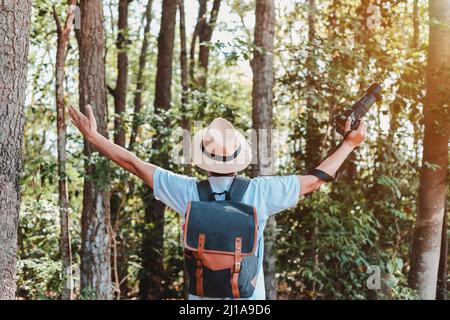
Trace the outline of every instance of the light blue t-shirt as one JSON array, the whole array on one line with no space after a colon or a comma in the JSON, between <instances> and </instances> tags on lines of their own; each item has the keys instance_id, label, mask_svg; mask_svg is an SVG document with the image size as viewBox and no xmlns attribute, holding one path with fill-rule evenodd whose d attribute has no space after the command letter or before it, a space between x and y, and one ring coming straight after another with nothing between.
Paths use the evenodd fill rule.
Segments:
<instances>
[{"instance_id":1,"label":"light blue t-shirt","mask_svg":"<svg viewBox=\"0 0 450 320\"><path fill-rule=\"evenodd\" d=\"M264 241L263 236L264 229L267 219L272 215L289 208L295 207L299 199L300 191L300 182L297 175L291 175L289 176L265 176L252 179L242 199L242 202L256 207L258 218L258 225L259 229L258 234L256 255L258 256L258 273L255 290L253 295L249 300L265 300L265 290L263 268ZM155 171L154 178L154 193L156 198L178 213L184 218L189 201L199 201L199 197L196 183L197 179L178 174L159 168ZM213 192L220 193L224 191L228 191L234 178L230 177L208 177ZM198 299L211 299L211 298L189 295L189 299L193 300ZM225 200L225 195L216 196L216 200Z\"/></svg>"}]
</instances>

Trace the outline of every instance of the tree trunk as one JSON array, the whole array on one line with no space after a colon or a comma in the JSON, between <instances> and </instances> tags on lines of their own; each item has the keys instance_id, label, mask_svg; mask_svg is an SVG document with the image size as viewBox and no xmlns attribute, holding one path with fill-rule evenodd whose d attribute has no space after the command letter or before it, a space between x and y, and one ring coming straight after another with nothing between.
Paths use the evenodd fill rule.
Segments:
<instances>
[{"instance_id":1,"label":"tree trunk","mask_svg":"<svg viewBox=\"0 0 450 320\"><path fill-rule=\"evenodd\" d=\"M411 267L409 277L409 283L412 288L417 290L422 299L435 299L441 244L442 227L444 218L446 195L446 185L448 161L448 143L450 128L450 122L445 111L445 106L448 102L449 96L448 68L450 67L450 34L444 26L450 23L450 2L446 0L432 0L430 4L429 13L431 22L430 26L427 73L426 77L427 97L424 110L424 121L425 127L423 157L423 163L420 176L419 201L415 232L411 256Z\"/></svg>"},{"instance_id":2,"label":"tree trunk","mask_svg":"<svg viewBox=\"0 0 450 320\"><path fill-rule=\"evenodd\" d=\"M191 42L190 53L190 57L189 61L190 65L189 71L191 83L192 86L196 83L195 70L195 58L197 38L199 37L200 31L205 20L206 20L207 0L198 0L199 4L199 8L197 21L192 37Z\"/></svg>"},{"instance_id":3,"label":"tree trunk","mask_svg":"<svg viewBox=\"0 0 450 320\"><path fill-rule=\"evenodd\" d=\"M257 48L263 49L263 51L255 50L251 65L253 73L252 108L252 112L253 128L256 132L258 147L257 163L252 169L253 176L266 175L273 175L272 150L271 137L273 122L273 87L274 81L273 60L274 44L275 22L275 6L273 0L256 0L256 21L254 35L254 43ZM266 257L265 274L265 282L267 299L277 299L277 289L278 285L275 276L275 265L276 257L275 246L276 236L275 232L276 228L276 220L272 217L267 223L266 228L267 234L265 252Z\"/></svg>"},{"instance_id":4,"label":"tree trunk","mask_svg":"<svg viewBox=\"0 0 450 320\"><path fill-rule=\"evenodd\" d=\"M163 292L161 281L163 274L163 248L164 226L164 214L165 208L164 204L156 200L147 187L147 191L143 195L143 201L145 204L145 228L143 236L142 252L143 268L140 281L140 295L141 299L161 299ZM171 98L172 68L175 30L177 7L177 1L167 0L163 0L162 5L162 14L160 31L158 41L158 47L157 70L155 86L155 100L154 105L155 113L165 117L164 112L170 108ZM159 150L163 147L165 136L160 134L155 137L152 147L155 150ZM160 165L166 164L168 160L168 154L162 154L151 159L151 162ZM166 127L169 127L169 123L165 119Z\"/></svg>"},{"instance_id":5,"label":"tree trunk","mask_svg":"<svg viewBox=\"0 0 450 320\"><path fill-rule=\"evenodd\" d=\"M145 19L145 24L142 45L139 56L138 71L136 77L136 88L134 93L133 104L134 108L132 125L130 139L128 144L128 148L131 152L134 150L136 141L139 135L140 114L142 107L142 93L144 89L144 71L146 68L148 57L147 58L150 41L150 29L152 17L152 8L153 0L148 0L145 13L144 11L143 21ZM123 242L125 240L121 238L117 244L118 276L120 283L120 294L126 297L128 292L128 260L127 249ZM135 185L133 180L129 180L127 184L128 190L125 195L126 199L122 199L122 204L134 195L135 191ZM115 223L116 227L114 229L117 235L119 226Z\"/></svg>"},{"instance_id":6,"label":"tree trunk","mask_svg":"<svg viewBox=\"0 0 450 320\"><path fill-rule=\"evenodd\" d=\"M306 165L310 166L316 163L320 160L320 150L317 149L321 144L321 139L322 137L319 130L318 116L319 106L314 100L314 95L317 93L316 90L314 77L317 71L316 64L314 57L314 51L313 49L315 45L316 35L316 10L317 12L316 0L309 0L308 15L308 42L310 50L307 59L307 74L306 78L307 98L306 105L308 112L306 128L307 133L306 140L305 157L306 155Z\"/></svg>"},{"instance_id":7,"label":"tree trunk","mask_svg":"<svg viewBox=\"0 0 450 320\"><path fill-rule=\"evenodd\" d=\"M208 21L207 13L207 0L199 0L199 9L197 23L191 40L190 57L190 70L191 84L197 89L203 91L206 89L207 81L207 74L209 62L209 57L210 49L207 42L211 41L215 27L221 3L221 0L214 0ZM197 73L195 71L195 57L197 37L199 42L199 54L198 58L199 66Z\"/></svg>"},{"instance_id":8,"label":"tree trunk","mask_svg":"<svg viewBox=\"0 0 450 320\"><path fill-rule=\"evenodd\" d=\"M122 147L125 146L125 129L121 118L125 112L128 81L128 55L127 51L128 39L127 35L128 31L128 8L129 0L120 0L119 2L118 17L119 15L118 24L118 34L116 42L117 54L117 69L118 71L116 85L115 89L110 90L114 98L115 111L114 130L114 142Z\"/></svg>"},{"instance_id":9,"label":"tree trunk","mask_svg":"<svg viewBox=\"0 0 450 320\"><path fill-rule=\"evenodd\" d=\"M419 46L420 26L419 15L419 11L418 0L414 0L413 5L413 37L412 44L413 48L417 49Z\"/></svg>"},{"instance_id":10,"label":"tree trunk","mask_svg":"<svg viewBox=\"0 0 450 320\"><path fill-rule=\"evenodd\" d=\"M185 17L184 0L179 0L179 13L180 21L179 25L180 29L180 60L182 96L181 97L181 110L182 116L181 123L181 127L184 131L183 132L183 145L184 167L184 175L191 175L192 171L190 149L190 128L191 130L190 120L188 116L187 107L189 100L189 76L187 56L187 49L186 32Z\"/></svg>"},{"instance_id":11,"label":"tree trunk","mask_svg":"<svg viewBox=\"0 0 450 320\"><path fill-rule=\"evenodd\" d=\"M22 152L24 116L24 108L26 93L26 84L31 8L31 0L0 1L0 127L0 267L0 300L9 299L14 299L16 287L15 279L16 273L17 233L20 205L20 176L22 169Z\"/></svg>"},{"instance_id":12,"label":"tree trunk","mask_svg":"<svg viewBox=\"0 0 450 320\"><path fill-rule=\"evenodd\" d=\"M133 101L134 108L133 115L132 130L128 147L130 151L134 149L134 145L139 134L139 122L138 118L142 108L142 93L144 89L144 71L146 68L147 60L147 56L150 43L150 34L152 15L152 10L153 0L148 0L145 13L145 23L143 40L141 49L139 57L139 64L138 71L136 79L136 88Z\"/></svg>"},{"instance_id":13,"label":"tree trunk","mask_svg":"<svg viewBox=\"0 0 450 320\"><path fill-rule=\"evenodd\" d=\"M81 294L92 298L95 294L95 299L112 299L112 294L110 255L110 218L108 181L109 163L102 156L100 161L93 163L92 154L97 150L85 140L84 153L89 160L85 165L86 175L84 180L83 199L82 222L81 267ZM107 137L107 108L105 78L104 51L103 0L81 0L80 4L81 22L81 27L78 38L80 55L79 61L80 81L79 79L80 106L83 113L87 104L91 104L97 123L99 133Z\"/></svg>"},{"instance_id":14,"label":"tree trunk","mask_svg":"<svg viewBox=\"0 0 450 320\"><path fill-rule=\"evenodd\" d=\"M114 143L125 148L125 127L122 118L126 108L126 101L128 85L128 54L127 50L128 40L128 10L129 0L120 0L118 8L118 34L116 42L117 54L117 77L115 89L109 89L114 99L115 112L114 127ZM117 235L120 228L120 213L125 196L125 185L126 177L118 175L119 182L111 192L110 206L112 226L113 226L111 235L114 243L113 248L113 257L112 266L117 298L127 293L127 262L126 253L124 247L124 239Z\"/></svg>"},{"instance_id":15,"label":"tree trunk","mask_svg":"<svg viewBox=\"0 0 450 320\"><path fill-rule=\"evenodd\" d=\"M213 32L216 24L219 11L221 3L221 0L214 0L210 15L209 22L205 19L201 20L202 22L199 33L199 61L200 69L198 79L197 78L199 89L203 90L206 88L209 59L210 48L207 42L211 41Z\"/></svg>"},{"instance_id":16,"label":"tree trunk","mask_svg":"<svg viewBox=\"0 0 450 320\"><path fill-rule=\"evenodd\" d=\"M57 28L57 45L55 75L55 90L57 117L57 140L58 162L58 202L60 213L60 251L64 283L61 295L61 299L66 300L71 300L73 293L72 260L71 242L69 220L66 167L66 137L64 83L65 71L64 71L69 42L75 16L75 11L69 8L64 27L62 25L56 11L55 6L53 6L53 14ZM76 6L76 0L70 0L69 6Z\"/></svg>"}]
</instances>

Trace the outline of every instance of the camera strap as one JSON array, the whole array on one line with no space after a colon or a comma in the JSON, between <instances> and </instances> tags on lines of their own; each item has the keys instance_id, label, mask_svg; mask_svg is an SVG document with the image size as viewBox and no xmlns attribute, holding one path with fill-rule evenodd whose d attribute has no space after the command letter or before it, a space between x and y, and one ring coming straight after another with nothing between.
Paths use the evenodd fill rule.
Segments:
<instances>
[{"instance_id":1,"label":"camera strap","mask_svg":"<svg viewBox=\"0 0 450 320\"><path fill-rule=\"evenodd\" d=\"M311 175L312 175L325 182L331 182L335 181L338 177L339 173L339 168L335 173L334 177L331 176L327 173L317 168L324 160L330 156L339 148L340 148L343 143L346 139L351 130L346 133L345 132L344 138L338 145L329 151L323 160L322 160L311 168L311 169L307 170L306 174Z\"/></svg>"},{"instance_id":2,"label":"camera strap","mask_svg":"<svg viewBox=\"0 0 450 320\"><path fill-rule=\"evenodd\" d=\"M331 176L325 172L319 169L315 168L308 170L308 174L311 175L315 176L319 179L325 182L332 182L337 178Z\"/></svg>"}]
</instances>

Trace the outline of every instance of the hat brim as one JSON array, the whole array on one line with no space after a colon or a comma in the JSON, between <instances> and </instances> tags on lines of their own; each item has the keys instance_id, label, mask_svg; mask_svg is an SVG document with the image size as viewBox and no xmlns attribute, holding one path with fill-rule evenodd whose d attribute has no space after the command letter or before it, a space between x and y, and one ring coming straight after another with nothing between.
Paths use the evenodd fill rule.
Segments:
<instances>
[{"instance_id":1,"label":"hat brim","mask_svg":"<svg viewBox=\"0 0 450 320\"><path fill-rule=\"evenodd\" d=\"M230 161L225 162L212 159L203 153L201 146L202 144L203 137L207 129L206 127L195 134L192 141L192 146L191 150L193 163L200 168L210 172L225 174L241 171L248 167L251 162L252 158L252 154L250 146L248 142L242 134L238 131L236 131L236 136L241 147L241 149L237 157Z\"/></svg>"}]
</instances>

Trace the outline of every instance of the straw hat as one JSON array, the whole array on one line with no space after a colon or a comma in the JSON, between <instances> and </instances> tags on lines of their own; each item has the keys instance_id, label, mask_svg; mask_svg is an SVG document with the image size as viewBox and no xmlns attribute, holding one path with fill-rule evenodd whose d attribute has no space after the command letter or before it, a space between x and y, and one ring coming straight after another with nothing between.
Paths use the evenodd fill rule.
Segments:
<instances>
[{"instance_id":1,"label":"straw hat","mask_svg":"<svg viewBox=\"0 0 450 320\"><path fill-rule=\"evenodd\" d=\"M207 171L224 174L236 172L243 170L250 164L252 157L252 153L249 144L243 135L235 129L233 125L228 121L222 118L215 118L207 128L201 130L193 136L192 150L193 160L195 165Z\"/></svg>"}]
</instances>

